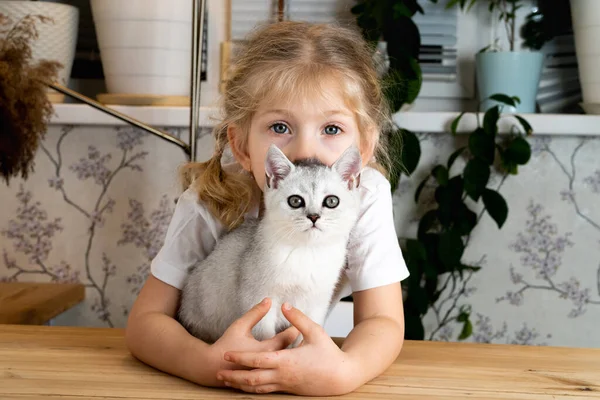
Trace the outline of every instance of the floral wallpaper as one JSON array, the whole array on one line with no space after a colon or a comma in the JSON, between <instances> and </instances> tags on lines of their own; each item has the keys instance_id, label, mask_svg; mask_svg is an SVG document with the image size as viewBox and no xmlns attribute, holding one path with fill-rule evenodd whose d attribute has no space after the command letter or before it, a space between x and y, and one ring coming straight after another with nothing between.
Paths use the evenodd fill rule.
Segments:
<instances>
[{"instance_id":1,"label":"floral wallpaper","mask_svg":"<svg viewBox=\"0 0 600 400\"><path fill-rule=\"evenodd\" d=\"M86 301L56 318L55 324L125 327L128 312L149 271L150 261L160 248L179 192L176 169L186 159L180 149L131 127L52 126L36 157L35 172L27 181L15 179L0 188L0 281L35 281L80 282L86 285ZM463 325L456 320L459 310L466 307L471 310L474 332L468 340L481 342L600 347L600 207L594 206L600 204L600 137L540 136L530 139L533 150L532 160L514 177L493 176L491 181L508 201L509 218L501 231L485 213L469 241L465 257L468 262L482 267L480 271L467 273L463 282L450 276L443 279L444 293L426 318L427 338L434 340L456 340ZM422 159L418 169L410 179L403 178L394 197L397 232L403 237L415 235L418 219L431 203L432 188L426 188L418 205L413 199L416 186L437 162L445 161L462 139L443 134L421 133ZM212 153L212 138L203 131L199 142L200 160ZM172 134L182 135L184 130L170 129Z\"/></svg>"},{"instance_id":2,"label":"floral wallpaper","mask_svg":"<svg viewBox=\"0 0 600 400\"><path fill-rule=\"evenodd\" d=\"M427 338L437 340L457 340L464 324L456 322L458 311L466 307L472 312L473 334L468 340L480 342L572 346L600 347L600 206L600 164L596 156L600 151L600 137L550 136L539 135L531 138L532 157L529 163L519 169L518 175L505 178L497 174L490 179L490 185L501 192L508 202L509 216L501 230L485 213L470 239L465 255L466 264L482 266L480 271L466 273L463 282L448 275L443 283L446 290L426 318ZM412 177L401 182L395 197L396 213L395 217L399 235L412 236L416 234L418 220L428 209L433 191L425 192L425 200L416 205L413 199L416 186L435 164L446 160L463 139L440 134L420 134L423 157L420 166Z\"/></svg>"}]
</instances>

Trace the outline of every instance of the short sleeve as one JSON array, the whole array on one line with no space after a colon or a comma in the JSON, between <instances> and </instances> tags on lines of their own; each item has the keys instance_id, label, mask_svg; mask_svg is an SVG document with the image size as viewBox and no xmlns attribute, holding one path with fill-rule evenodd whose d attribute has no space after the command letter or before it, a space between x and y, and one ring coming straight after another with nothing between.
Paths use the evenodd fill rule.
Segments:
<instances>
[{"instance_id":1,"label":"short sleeve","mask_svg":"<svg viewBox=\"0 0 600 400\"><path fill-rule=\"evenodd\" d=\"M222 229L220 225L197 200L197 194L188 188L179 198L169 225L163 245L151 263L151 273L158 279L178 289L182 289L188 273L188 268L203 260L213 249Z\"/></svg>"},{"instance_id":2,"label":"short sleeve","mask_svg":"<svg viewBox=\"0 0 600 400\"><path fill-rule=\"evenodd\" d=\"M390 184L384 176L374 169L365 169L361 178L362 193L361 210L359 217L350 237L348 249L348 259L346 272L351 290L355 292L402 281L410 275L408 270L399 245L394 223L392 198Z\"/></svg>"}]
</instances>

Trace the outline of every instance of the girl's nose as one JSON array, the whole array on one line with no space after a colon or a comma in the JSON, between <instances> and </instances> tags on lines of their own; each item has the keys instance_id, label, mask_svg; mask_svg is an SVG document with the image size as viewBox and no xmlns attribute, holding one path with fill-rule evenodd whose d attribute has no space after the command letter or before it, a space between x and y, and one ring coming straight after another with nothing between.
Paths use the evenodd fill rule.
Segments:
<instances>
[{"instance_id":1,"label":"girl's nose","mask_svg":"<svg viewBox=\"0 0 600 400\"><path fill-rule=\"evenodd\" d=\"M293 162L300 160L308 159L316 157L316 147L311 138L303 137L299 134L289 145L287 157Z\"/></svg>"}]
</instances>

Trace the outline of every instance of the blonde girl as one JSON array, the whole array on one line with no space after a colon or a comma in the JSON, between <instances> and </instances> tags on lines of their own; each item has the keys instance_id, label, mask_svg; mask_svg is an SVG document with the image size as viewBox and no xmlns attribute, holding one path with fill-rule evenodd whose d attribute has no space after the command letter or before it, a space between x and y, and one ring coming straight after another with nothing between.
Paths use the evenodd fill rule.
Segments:
<instances>
[{"instance_id":1,"label":"blonde girl","mask_svg":"<svg viewBox=\"0 0 600 400\"><path fill-rule=\"evenodd\" d=\"M303 395L335 395L350 392L382 373L397 357L403 344L404 328L401 281L409 275L397 241L393 220L390 186L385 176L385 147L380 135L389 117L369 48L357 31L332 25L315 25L297 22L281 22L263 27L252 35L231 72L222 101L222 122L215 127L216 148L213 157L205 163L187 165L181 170L186 189L179 199L162 248L152 263L151 272L131 311L126 332L127 344L132 354L144 362L166 372L206 386L228 386L249 392L262 393L280 391ZM267 298L234 323L216 343L207 344L191 336L175 319L180 293L188 268L208 255L221 235L239 225L246 216L260 216L260 188L264 185L264 162L267 150L273 142L293 161L315 158L330 166L351 144L359 147L365 165L360 181L361 213L350 238L343 295L353 294L354 304L354 328L339 348L321 327L287 303L281 309L293 326L271 339L260 342L253 339L249 331L269 310L271 303ZM304 337L303 345L294 349L285 349L300 331ZM222 161L226 150L236 161L228 165Z\"/></svg>"}]
</instances>

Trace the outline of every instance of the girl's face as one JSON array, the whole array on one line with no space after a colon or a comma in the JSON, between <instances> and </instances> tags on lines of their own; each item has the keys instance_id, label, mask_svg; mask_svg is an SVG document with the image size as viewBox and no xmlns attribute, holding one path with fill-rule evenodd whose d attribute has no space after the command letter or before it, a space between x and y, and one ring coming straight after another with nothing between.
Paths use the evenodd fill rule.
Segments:
<instances>
[{"instance_id":1,"label":"girl's face","mask_svg":"<svg viewBox=\"0 0 600 400\"><path fill-rule=\"evenodd\" d=\"M263 189L265 182L265 172L264 163L269 146L274 143L293 162L304 159L315 158L330 167L350 145L359 146L360 133L354 113L347 108L340 91L334 84L324 86L327 91L327 96L316 97L309 102L293 100L284 105L275 103L261 105L252 119L248 135L247 148L245 152L235 146L235 136L242 132L235 132L235 127L229 129L229 138L234 155L243 168L252 172L259 187ZM364 149L360 149L364 164L367 164L370 157L366 156Z\"/></svg>"}]
</instances>

